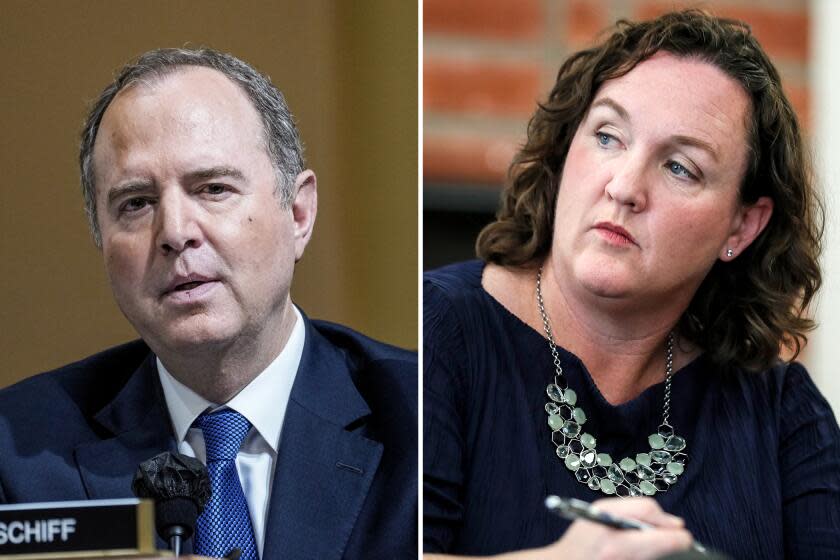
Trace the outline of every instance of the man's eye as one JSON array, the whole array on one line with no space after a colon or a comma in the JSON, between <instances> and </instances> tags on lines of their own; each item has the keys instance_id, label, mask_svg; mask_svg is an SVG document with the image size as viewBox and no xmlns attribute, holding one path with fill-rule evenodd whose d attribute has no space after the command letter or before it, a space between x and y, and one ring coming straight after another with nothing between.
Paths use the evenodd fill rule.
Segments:
<instances>
[{"instance_id":1,"label":"man's eye","mask_svg":"<svg viewBox=\"0 0 840 560\"><path fill-rule=\"evenodd\" d=\"M138 211L146 207L150 203L146 198L136 197L127 200L127 201L120 205L119 210L122 213L129 213Z\"/></svg>"},{"instance_id":2,"label":"man's eye","mask_svg":"<svg viewBox=\"0 0 840 560\"><path fill-rule=\"evenodd\" d=\"M219 184L211 184L206 186L204 190L207 194L214 195L219 195L224 194L227 190L226 186Z\"/></svg>"},{"instance_id":3,"label":"man's eye","mask_svg":"<svg viewBox=\"0 0 840 560\"><path fill-rule=\"evenodd\" d=\"M672 174L678 177L696 180L697 178L694 174L689 171L686 167L679 163L675 161L670 161L666 163L666 166Z\"/></svg>"}]
</instances>

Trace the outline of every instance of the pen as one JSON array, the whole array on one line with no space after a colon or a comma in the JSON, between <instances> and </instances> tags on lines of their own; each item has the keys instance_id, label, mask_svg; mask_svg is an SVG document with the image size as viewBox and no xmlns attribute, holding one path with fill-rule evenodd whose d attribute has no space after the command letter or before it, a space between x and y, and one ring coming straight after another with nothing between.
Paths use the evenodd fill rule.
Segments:
<instances>
[{"instance_id":1,"label":"pen","mask_svg":"<svg viewBox=\"0 0 840 560\"><path fill-rule=\"evenodd\" d=\"M647 530L655 527L637 520L621 517L605 512L588 502L573 498L561 498L550 494L544 502L547 509L569 520L584 519L596 523L618 529ZM696 541L692 541L692 549L703 554L707 554L706 548Z\"/></svg>"}]
</instances>

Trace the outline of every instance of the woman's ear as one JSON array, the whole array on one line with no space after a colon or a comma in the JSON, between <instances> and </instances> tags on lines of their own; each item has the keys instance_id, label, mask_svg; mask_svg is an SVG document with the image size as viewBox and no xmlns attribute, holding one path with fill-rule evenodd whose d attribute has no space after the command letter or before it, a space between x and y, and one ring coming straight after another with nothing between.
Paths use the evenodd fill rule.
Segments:
<instances>
[{"instance_id":1,"label":"woman's ear","mask_svg":"<svg viewBox=\"0 0 840 560\"><path fill-rule=\"evenodd\" d=\"M733 220L733 227L725 245L721 248L720 259L724 261L734 260L739 255L758 237L768 224L773 212L773 202L770 197L760 197L754 204L742 206Z\"/></svg>"}]
</instances>

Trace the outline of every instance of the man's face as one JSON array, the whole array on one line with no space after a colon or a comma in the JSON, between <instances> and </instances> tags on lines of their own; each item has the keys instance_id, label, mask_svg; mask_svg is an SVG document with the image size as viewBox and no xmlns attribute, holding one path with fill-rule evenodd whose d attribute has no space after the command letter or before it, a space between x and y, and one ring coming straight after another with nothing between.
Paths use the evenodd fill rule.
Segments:
<instances>
[{"instance_id":1,"label":"man's face","mask_svg":"<svg viewBox=\"0 0 840 560\"><path fill-rule=\"evenodd\" d=\"M264 144L263 127L247 96L222 74L208 68L186 68L150 84L140 84L120 92L104 114L94 149L96 200L106 270L119 308L156 353L192 351L280 334L284 318L290 311L289 292L295 260L301 256L310 234L315 210L315 177L308 171L297 177L295 203L285 209L275 195L276 177Z\"/></svg>"}]
</instances>

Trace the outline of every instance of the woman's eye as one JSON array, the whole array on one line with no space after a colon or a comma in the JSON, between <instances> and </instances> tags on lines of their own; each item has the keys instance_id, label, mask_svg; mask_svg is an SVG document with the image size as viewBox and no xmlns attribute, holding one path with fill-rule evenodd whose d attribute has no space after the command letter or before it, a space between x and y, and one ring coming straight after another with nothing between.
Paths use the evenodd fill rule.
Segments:
<instances>
[{"instance_id":1,"label":"woman's eye","mask_svg":"<svg viewBox=\"0 0 840 560\"><path fill-rule=\"evenodd\" d=\"M670 161L665 165L673 175L680 177L696 180L697 178L694 174L689 171L686 167L679 163L675 161Z\"/></svg>"},{"instance_id":2,"label":"woman's eye","mask_svg":"<svg viewBox=\"0 0 840 560\"><path fill-rule=\"evenodd\" d=\"M599 145L604 146L609 146L610 142L614 140L614 137L608 134L601 132L597 132L596 137Z\"/></svg>"}]
</instances>

